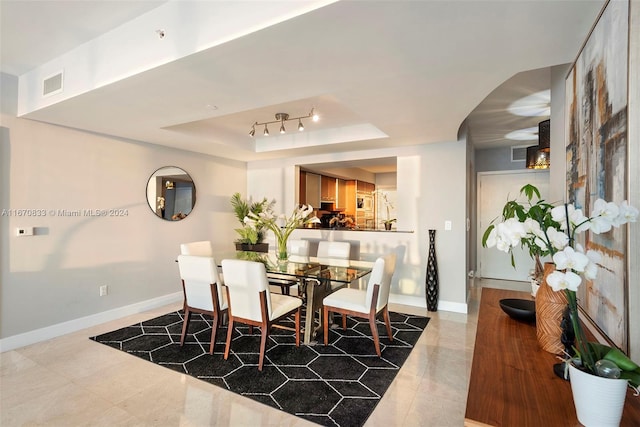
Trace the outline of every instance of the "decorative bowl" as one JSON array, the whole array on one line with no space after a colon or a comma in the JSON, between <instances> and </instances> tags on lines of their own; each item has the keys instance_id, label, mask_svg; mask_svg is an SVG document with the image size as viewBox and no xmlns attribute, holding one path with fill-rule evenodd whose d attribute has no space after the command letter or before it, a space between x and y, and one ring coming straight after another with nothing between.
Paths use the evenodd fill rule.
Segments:
<instances>
[{"instance_id":1,"label":"decorative bowl","mask_svg":"<svg viewBox=\"0 0 640 427\"><path fill-rule=\"evenodd\" d=\"M536 314L535 311L535 301L522 299L503 299L499 301L501 309L512 318L517 320L529 322L535 321Z\"/></svg>"}]
</instances>

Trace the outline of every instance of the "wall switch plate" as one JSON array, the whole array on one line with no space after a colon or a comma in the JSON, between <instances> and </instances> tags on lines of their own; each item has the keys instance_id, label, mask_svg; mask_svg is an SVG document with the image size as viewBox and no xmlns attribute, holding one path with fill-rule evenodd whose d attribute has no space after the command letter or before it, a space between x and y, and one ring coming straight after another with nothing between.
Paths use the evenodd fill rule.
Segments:
<instances>
[{"instance_id":1,"label":"wall switch plate","mask_svg":"<svg viewBox=\"0 0 640 427\"><path fill-rule=\"evenodd\" d=\"M99 295L102 296L106 296L108 293L108 285L101 285L99 288Z\"/></svg>"},{"instance_id":2,"label":"wall switch plate","mask_svg":"<svg viewBox=\"0 0 640 427\"><path fill-rule=\"evenodd\" d=\"M444 229L447 231L453 230L452 229L452 221L446 220L448 221L445 221Z\"/></svg>"},{"instance_id":3,"label":"wall switch plate","mask_svg":"<svg viewBox=\"0 0 640 427\"><path fill-rule=\"evenodd\" d=\"M34 227L20 227L16 229L16 235L19 236L33 236L34 234Z\"/></svg>"}]
</instances>

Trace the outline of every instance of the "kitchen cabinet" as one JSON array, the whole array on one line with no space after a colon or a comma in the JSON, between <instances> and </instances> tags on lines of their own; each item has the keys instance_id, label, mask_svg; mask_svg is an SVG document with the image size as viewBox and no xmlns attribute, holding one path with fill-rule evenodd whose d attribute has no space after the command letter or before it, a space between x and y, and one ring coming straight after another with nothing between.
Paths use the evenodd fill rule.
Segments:
<instances>
[{"instance_id":1,"label":"kitchen cabinet","mask_svg":"<svg viewBox=\"0 0 640 427\"><path fill-rule=\"evenodd\" d=\"M347 189L346 190L347 185L347 181L342 179L337 179L337 198L335 205L336 209L346 209Z\"/></svg>"},{"instance_id":2,"label":"kitchen cabinet","mask_svg":"<svg viewBox=\"0 0 640 427\"><path fill-rule=\"evenodd\" d=\"M306 175L305 185L306 191L305 204L311 204L317 210L320 206L321 182L321 177L320 175L307 172Z\"/></svg>"},{"instance_id":3,"label":"kitchen cabinet","mask_svg":"<svg viewBox=\"0 0 640 427\"><path fill-rule=\"evenodd\" d=\"M321 176L321 202L335 203L336 199L336 191L337 179L332 177L325 176Z\"/></svg>"}]
</instances>

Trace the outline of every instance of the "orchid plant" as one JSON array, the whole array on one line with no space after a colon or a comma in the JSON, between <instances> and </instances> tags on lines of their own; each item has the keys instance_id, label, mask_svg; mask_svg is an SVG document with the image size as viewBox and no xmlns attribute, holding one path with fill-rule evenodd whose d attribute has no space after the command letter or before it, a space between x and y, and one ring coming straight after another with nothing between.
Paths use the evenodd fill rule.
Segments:
<instances>
[{"instance_id":1,"label":"orchid plant","mask_svg":"<svg viewBox=\"0 0 640 427\"><path fill-rule=\"evenodd\" d=\"M257 214L250 212L244 219L244 223L254 228L265 228L270 230L274 233L277 244L277 255L279 260L286 260L288 256L287 251L287 241L290 235L295 229L311 223L319 223L320 221L313 213L314 208L310 205L300 205L294 209L291 215L287 217L283 214L276 216L270 208ZM284 225L280 225L280 220L284 220Z\"/></svg>"},{"instance_id":2,"label":"orchid plant","mask_svg":"<svg viewBox=\"0 0 640 427\"><path fill-rule=\"evenodd\" d=\"M589 217L572 204L554 206L542 201L527 207L515 202L508 202L503 213L503 221L492 225L487 229L483 237L483 246L494 247L509 254L514 247L521 245L527 246L534 255L550 255L557 269L547 277L547 283L556 292L564 292L567 298L571 322L575 336L576 359L588 373L598 375L597 363L603 359L616 363L618 376L627 379L634 388L640 386L640 367L625 356L620 350L603 345L588 342L578 317L577 297L576 292L584 279L595 281L601 256L598 252L584 249L576 240L576 235L589 230L595 234L605 233L624 224L637 221L639 211L625 201L619 204L598 199L594 204ZM529 202L535 192L540 198L538 189L531 185L525 185L520 192L528 195Z\"/></svg>"},{"instance_id":3,"label":"orchid plant","mask_svg":"<svg viewBox=\"0 0 640 427\"><path fill-rule=\"evenodd\" d=\"M383 203L386 209L386 220L382 220L384 224L391 224L397 220L396 218L392 218L390 217L390 213L394 208L394 206L389 197L389 195L386 191L377 190L373 193L380 195L382 203Z\"/></svg>"}]
</instances>

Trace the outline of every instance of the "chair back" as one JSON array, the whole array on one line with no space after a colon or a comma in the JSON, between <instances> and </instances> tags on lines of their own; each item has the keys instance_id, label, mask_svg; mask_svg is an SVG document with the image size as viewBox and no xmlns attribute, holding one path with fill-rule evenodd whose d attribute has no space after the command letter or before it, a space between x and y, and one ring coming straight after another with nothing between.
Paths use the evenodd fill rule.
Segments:
<instances>
[{"instance_id":1,"label":"chair back","mask_svg":"<svg viewBox=\"0 0 640 427\"><path fill-rule=\"evenodd\" d=\"M212 245L210 241L198 241L196 242L184 243L180 245L181 254L186 255L202 256L207 257L212 257L213 253Z\"/></svg>"},{"instance_id":2,"label":"chair back","mask_svg":"<svg viewBox=\"0 0 640 427\"><path fill-rule=\"evenodd\" d=\"M309 254L310 246L308 240L288 240L287 245L287 251L289 255L289 261L303 263L309 263Z\"/></svg>"},{"instance_id":3,"label":"chair back","mask_svg":"<svg viewBox=\"0 0 640 427\"><path fill-rule=\"evenodd\" d=\"M271 299L266 271L264 264L252 261L229 259L224 259L222 262L222 269L229 295L229 304L233 316L256 321L262 321L262 314L259 295L261 291L266 291L267 311L267 315L272 312Z\"/></svg>"},{"instance_id":4,"label":"chair back","mask_svg":"<svg viewBox=\"0 0 640 427\"><path fill-rule=\"evenodd\" d=\"M366 294L366 306L370 307L373 296L374 285L379 284L380 286L377 303L376 310L378 310L385 306L388 302L391 282L395 269L396 257L396 253L392 252L382 257L377 258L369 278Z\"/></svg>"},{"instance_id":5,"label":"chair back","mask_svg":"<svg viewBox=\"0 0 640 427\"><path fill-rule=\"evenodd\" d=\"M219 278L216 263L213 257L209 257L186 255L178 255L178 261L180 276L184 284L184 289L186 304L191 307L204 310L213 311L214 309L211 288L211 284L215 284L218 298L219 307L222 309L227 309L226 299L223 295L222 285Z\"/></svg>"},{"instance_id":6,"label":"chair back","mask_svg":"<svg viewBox=\"0 0 640 427\"><path fill-rule=\"evenodd\" d=\"M351 246L349 242L333 241L320 241L318 244L317 258L322 258L349 259Z\"/></svg>"}]
</instances>

